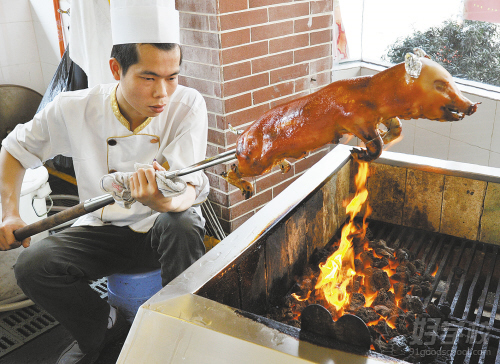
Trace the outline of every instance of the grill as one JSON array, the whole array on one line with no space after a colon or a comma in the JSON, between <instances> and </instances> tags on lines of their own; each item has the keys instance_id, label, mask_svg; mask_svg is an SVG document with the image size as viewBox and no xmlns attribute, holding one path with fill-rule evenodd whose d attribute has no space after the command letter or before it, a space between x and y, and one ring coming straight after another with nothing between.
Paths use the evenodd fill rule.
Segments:
<instances>
[{"instance_id":1,"label":"grill","mask_svg":"<svg viewBox=\"0 0 500 364\"><path fill-rule=\"evenodd\" d=\"M338 146L243 225L147 302L140 308L118 361L122 363L132 363L136 360L163 360L214 363L234 362L235 355L241 363L270 362L308 363L315 362L376 362L399 361L388 356L347 343L283 324L265 317L270 309L279 305L315 250L324 246L335 236L346 219L343 202L352 195L354 170L350 157L350 147ZM424 308L429 302L449 311L441 330L429 339L428 327L417 322L413 337L418 340L437 340L440 344L432 349L439 352L438 363L443 357L455 363L491 363L499 361L500 314L498 310L500 275L500 264L496 239L500 231L500 183L500 173L498 169L384 152L381 158L372 164L374 172L368 181L369 199L373 210L369 227L374 237L386 240L388 246L408 249L424 262L428 272L438 266L431 292L424 300ZM156 342L151 337L163 337Z\"/></svg>"}]
</instances>

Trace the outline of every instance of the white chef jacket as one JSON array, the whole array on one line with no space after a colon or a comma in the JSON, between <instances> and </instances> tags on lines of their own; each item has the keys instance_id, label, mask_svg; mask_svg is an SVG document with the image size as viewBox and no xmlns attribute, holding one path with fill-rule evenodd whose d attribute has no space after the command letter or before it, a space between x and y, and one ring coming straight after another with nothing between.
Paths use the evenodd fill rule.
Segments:
<instances>
[{"instance_id":1,"label":"white chef jacket","mask_svg":"<svg viewBox=\"0 0 500 364\"><path fill-rule=\"evenodd\" d=\"M171 97L167 108L157 117L149 118L134 131L129 130L129 124L120 112L116 100L116 84L98 85L90 89L61 93L29 122L18 125L2 142L3 147L26 168L35 168L41 166L43 162L57 155L72 157L81 201L102 195L99 182L103 175L117 171L124 172L134 172L134 163L152 164L154 158L167 169L175 170L197 163L205 158L208 125L206 105L202 96L196 90L179 85ZM98 226L109 224L120 226L128 226L135 231L145 232L150 229L159 213L136 201L129 210L116 204L110 205L79 218L74 225L87 225ZM208 178L200 171L181 177L184 181L193 185L196 191L196 205L206 200L209 190ZM201 208L195 207L201 217Z\"/></svg>"}]
</instances>

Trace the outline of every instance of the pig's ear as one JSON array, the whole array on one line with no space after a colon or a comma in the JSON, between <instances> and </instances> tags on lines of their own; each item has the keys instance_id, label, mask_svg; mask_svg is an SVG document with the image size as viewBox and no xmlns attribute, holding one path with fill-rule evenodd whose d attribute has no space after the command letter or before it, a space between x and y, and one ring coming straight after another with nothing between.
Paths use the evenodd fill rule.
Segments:
<instances>
[{"instance_id":1,"label":"pig's ear","mask_svg":"<svg viewBox=\"0 0 500 364\"><path fill-rule=\"evenodd\" d=\"M422 62L420 61L418 56L410 53L405 54L405 67L406 73L410 76L414 78L418 78L420 74L422 67Z\"/></svg>"},{"instance_id":2,"label":"pig's ear","mask_svg":"<svg viewBox=\"0 0 500 364\"><path fill-rule=\"evenodd\" d=\"M418 48L414 48L413 51L414 54L419 57L422 57L430 59L430 58L427 54L423 49L416 47Z\"/></svg>"}]
</instances>

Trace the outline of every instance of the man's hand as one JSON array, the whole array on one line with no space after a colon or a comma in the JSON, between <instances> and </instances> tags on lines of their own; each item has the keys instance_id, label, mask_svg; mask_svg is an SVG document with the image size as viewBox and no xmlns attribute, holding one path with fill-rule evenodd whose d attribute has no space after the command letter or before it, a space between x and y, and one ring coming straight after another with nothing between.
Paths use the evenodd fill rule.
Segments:
<instances>
[{"instance_id":1,"label":"man's hand","mask_svg":"<svg viewBox=\"0 0 500 364\"><path fill-rule=\"evenodd\" d=\"M158 162L154 161L153 164L153 168L141 169L131 175L130 182L131 196L139 202L158 212L167 212L171 211L178 212L183 211L190 207L195 199L195 191L193 186L188 185L186 192L179 196L173 198L165 197L158 189L155 176L155 171L166 171Z\"/></svg>"},{"instance_id":2,"label":"man's hand","mask_svg":"<svg viewBox=\"0 0 500 364\"><path fill-rule=\"evenodd\" d=\"M20 217L11 217L5 219L0 226L0 250L5 251L17 248L21 245L26 248L29 247L31 239L30 236L21 242L17 241L13 233L16 230L27 225Z\"/></svg>"}]
</instances>

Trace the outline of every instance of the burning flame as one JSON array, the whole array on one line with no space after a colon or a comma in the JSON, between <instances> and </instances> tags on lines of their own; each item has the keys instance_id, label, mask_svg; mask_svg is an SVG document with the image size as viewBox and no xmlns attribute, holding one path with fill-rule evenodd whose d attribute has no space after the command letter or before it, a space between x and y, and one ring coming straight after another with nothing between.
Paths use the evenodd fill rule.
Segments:
<instances>
[{"instance_id":1,"label":"burning flame","mask_svg":"<svg viewBox=\"0 0 500 364\"><path fill-rule=\"evenodd\" d=\"M316 290L321 289L328 303L334 306L339 317L343 314L343 308L349 301L350 296L346 288L351 282L356 273L354 263L354 253L352 243L353 236L358 230L354 225L354 219L361 210L366 201L368 196L368 192L366 188L366 182L368 174L368 163L364 162L359 162L358 172L355 177L356 193L354 197L346 207L346 211L349 216L349 222L343 227L341 237L339 248L331 255L325 263L320 265L321 272L315 288ZM363 225L363 234L366 230L366 218L370 213L368 205L364 218Z\"/></svg>"}]
</instances>

